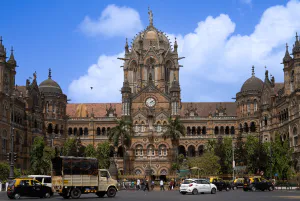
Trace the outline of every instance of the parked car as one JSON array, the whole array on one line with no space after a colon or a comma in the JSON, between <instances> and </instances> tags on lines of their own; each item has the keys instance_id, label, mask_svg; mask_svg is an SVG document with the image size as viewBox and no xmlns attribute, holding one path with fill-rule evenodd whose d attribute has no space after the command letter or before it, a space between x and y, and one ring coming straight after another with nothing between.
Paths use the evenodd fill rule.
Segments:
<instances>
[{"instance_id":1,"label":"parked car","mask_svg":"<svg viewBox=\"0 0 300 201\"><path fill-rule=\"evenodd\" d=\"M184 195L188 193L191 193L195 195L199 193L208 193L215 194L217 190L217 187L213 184L204 179L187 179L181 184L179 192Z\"/></svg>"},{"instance_id":2,"label":"parked car","mask_svg":"<svg viewBox=\"0 0 300 201\"><path fill-rule=\"evenodd\" d=\"M51 188L52 186L52 181L51 176L47 175L28 175L29 178L33 178L33 179L38 181L44 185L45 185Z\"/></svg>"},{"instance_id":3,"label":"parked car","mask_svg":"<svg viewBox=\"0 0 300 201\"><path fill-rule=\"evenodd\" d=\"M53 193L51 188L47 186L42 184L36 180L35 180L31 178L17 178L10 182L7 189L7 196L11 199L19 199L19 198L24 196L27 197L31 197L50 198L53 194Z\"/></svg>"},{"instance_id":4,"label":"parked car","mask_svg":"<svg viewBox=\"0 0 300 201\"><path fill-rule=\"evenodd\" d=\"M220 191L224 190L229 191L231 188L232 190L232 187L230 183L228 182L226 182L220 178L216 177L211 177L210 180L210 182L214 184L217 188Z\"/></svg>"},{"instance_id":5,"label":"parked car","mask_svg":"<svg viewBox=\"0 0 300 201\"><path fill-rule=\"evenodd\" d=\"M234 180L233 184L233 188L235 189L239 188L243 188L244 184L244 178L238 178Z\"/></svg>"},{"instance_id":6,"label":"parked car","mask_svg":"<svg viewBox=\"0 0 300 201\"><path fill-rule=\"evenodd\" d=\"M259 178L253 178L253 180L250 178L244 178L244 183L243 190L246 191L251 190L249 191L254 191L259 190L264 191L266 190L273 191L275 188L272 182L270 181Z\"/></svg>"}]
</instances>

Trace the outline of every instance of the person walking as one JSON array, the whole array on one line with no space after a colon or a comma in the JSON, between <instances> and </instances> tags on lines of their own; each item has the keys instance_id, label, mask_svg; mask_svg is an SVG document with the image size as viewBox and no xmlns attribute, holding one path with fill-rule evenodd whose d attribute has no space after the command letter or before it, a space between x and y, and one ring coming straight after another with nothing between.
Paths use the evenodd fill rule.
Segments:
<instances>
[{"instance_id":1,"label":"person walking","mask_svg":"<svg viewBox=\"0 0 300 201\"><path fill-rule=\"evenodd\" d=\"M149 193L149 183L147 179L145 182L145 186L144 191L148 190Z\"/></svg>"},{"instance_id":2,"label":"person walking","mask_svg":"<svg viewBox=\"0 0 300 201\"><path fill-rule=\"evenodd\" d=\"M155 184L155 182L153 181L151 181L151 190L153 191Z\"/></svg>"},{"instance_id":3,"label":"person walking","mask_svg":"<svg viewBox=\"0 0 300 201\"><path fill-rule=\"evenodd\" d=\"M140 190L141 189L140 184L140 179L137 179L137 190Z\"/></svg>"},{"instance_id":4,"label":"person walking","mask_svg":"<svg viewBox=\"0 0 300 201\"><path fill-rule=\"evenodd\" d=\"M165 191L164 187L164 183L163 180L160 180L160 189L161 191Z\"/></svg>"}]
</instances>

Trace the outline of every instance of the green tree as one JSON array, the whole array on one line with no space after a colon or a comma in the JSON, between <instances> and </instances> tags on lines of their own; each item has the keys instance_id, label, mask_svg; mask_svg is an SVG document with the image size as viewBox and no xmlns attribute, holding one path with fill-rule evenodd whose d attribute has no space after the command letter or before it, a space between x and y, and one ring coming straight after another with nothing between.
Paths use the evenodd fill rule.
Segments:
<instances>
[{"instance_id":1,"label":"green tree","mask_svg":"<svg viewBox=\"0 0 300 201\"><path fill-rule=\"evenodd\" d=\"M166 130L162 135L162 136L165 140L168 138L171 140L172 146L175 149L173 153L175 156L175 161L177 161L177 154L179 143L179 141L180 137L185 136L186 132L185 128L183 124L177 116L174 120L171 118L169 118L168 123L166 126Z\"/></svg>"},{"instance_id":2,"label":"green tree","mask_svg":"<svg viewBox=\"0 0 300 201\"><path fill-rule=\"evenodd\" d=\"M220 160L219 162L221 166L221 173L226 174L231 173L232 171L232 138L226 137L224 138L218 138L218 140L215 146L214 152L216 156L218 156Z\"/></svg>"},{"instance_id":3,"label":"green tree","mask_svg":"<svg viewBox=\"0 0 300 201\"><path fill-rule=\"evenodd\" d=\"M3 184L4 183L8 180L10 169L10 165L6 162L0 162L0 182L1 180ZM14 172L15 178L19 177L21 174L20 169L14 168Z\"/></svg>"},{"instance_id":4,"label":"green tree","mask_svg":"<svg viewBox=\"0 0 300 201\"><path fill-rule=\"evenodd\" d=\"M96 156L99 162L99 168L106 169L108 169L110 165L110 156L109 158L110 150L110 146L109 142L102 142L104 143L100 143L97 145Z\"/></svg>"},{"instance_id":5,"label":"green tree","mask_svg":"<svg viewBox=\"0 0 300 201\"><path fill-rule=\"evenodd\" d=\"M216 144L216 140L214 139L208 139L208 140L205 147L205 151L208 152L214 152Z\"/></svg>"},{"instance_id":6,"label":"green tree","mask_svg":"<svg viewBox=\"0 0 300 201\"><path fill-rule=\"evenodd\" d=\"M272 148L271 146L273 161L273 171L276 173L278 173L278 177L281 179L288 178L290 175L292 168L292 151L290 147L289 146L289 142L287 138L287 140L283 140L281 139L279 134L277 133L275 133L275 140L276 141L272 142Z\"/></svg>"},{"instance_id":7,"label":"green tree","mask_svg":"<svg viewBox=\"0 0 300 201\"><path fill-rule=\"evenodd\" d=\"M62 154L65 156L76 156L76 138L68 138L65 142L63 147Z\"/></svg>"},{"instance_id":8,"label":"green tree","mask_svg":"<svg viewBox=\"0 0 300 201\"><path fill-rule=\"evenodd\" d=\"M200 175L206 176L211 175L215 175L219 174L220 170L221 170L221 166L219 162L220 160L220 158L213 153L215 152L206 152L202 155L203 156L190 158L189 157L188 162L190 168L195 167L199 168L199 170L193 170L193 174L197 174L197 171L199 171Z\"/></svg>"},{"instance_id":9,"label":"green tree","mask_svg":"<svg viewBox=\"0 0 300 201\"><path fill-rule=\"evenodd\" d=\"M125 175L126 173L126 153L125 146L128 146L129 148L132 132L132 125L131 121L126 121L128 120L120 119L122 120L117 120L117 125L109 130L108 135L109 141L113 142L114 146L118 147L119 141L121 142L121 146L123 150L123 170Z\"/></svg>"},{"instance_id":10,"label":"green tree","mask_svg":"<svg viewBox=\"0 0 300 201\"><path fill-rule=\"evenodd\" d=\"M96 157L96 150L92 144L88 144L90 145L87 145L84 151L85 158L86 157Z\"/></svg>"},{"instance_id":11,"label":"green tree","mask_svg":"<svg viewBox=\"0 0 300 201\"><path fill-rule=\"evenodd\" d=\"M30 153L30 161L32 173L37 174L50 174L51 168L51 159L55 157L55 151L53 148L46 146L43 138L41 137L36 137L32 146L32 149Z\"/></svg>"},{"instance_id":12,"label":"green tree","mask_svg":"<svg viewBox=\"0 0 300 201\"><path fill-rule=\"evenodd\" d=\"M237 136L237 138L235 143L235 147L234 154L235 160L237 165L244 166L246 164L245 155L246 157L245 143L242 137L242 135L240 132Z\"/></svg>"}]
</instances>

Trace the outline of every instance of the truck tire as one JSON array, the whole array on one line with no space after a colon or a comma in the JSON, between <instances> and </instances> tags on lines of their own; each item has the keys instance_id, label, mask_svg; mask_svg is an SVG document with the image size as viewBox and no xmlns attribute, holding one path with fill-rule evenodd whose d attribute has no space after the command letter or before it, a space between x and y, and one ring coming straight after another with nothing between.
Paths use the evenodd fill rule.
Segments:
<instances>
[{"instance_id":1,"label":"truck tire","mask_svg":"<svg viewBox=\"0 0 300 201\"><path fill-rule=\"evenodd\" d=\"M100 192L96 192L96 195L99 197L104 197L106 193L107 192L98 191Z\"/></svg>"},{"instance_id":2,"label":"truck tire","mask_svg":"<svg viewBox=\"0 0 300 201\"><path fill-rule=\"evenodd\" d=\"M115 187L109 187L106 193L108 197L115 197L117 191Z\"/></svg>"},{"instance_id":3,"label":"truck tire","mask_svg":"<svg viewBox=\"0 0 300 201\"><path fill-rule=\"evenodd\" d=\"M77 199L80 198L81 194L81 190L77 188L76 188L72 189L72 190L70 194L73 199Z\"/></svg>"}]
</instances>

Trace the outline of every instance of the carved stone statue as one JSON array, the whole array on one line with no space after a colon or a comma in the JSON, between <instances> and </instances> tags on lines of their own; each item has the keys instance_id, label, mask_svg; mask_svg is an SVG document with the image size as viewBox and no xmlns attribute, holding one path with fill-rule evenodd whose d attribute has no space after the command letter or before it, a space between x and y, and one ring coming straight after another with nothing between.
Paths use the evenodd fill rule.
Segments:
<instances>
[{"instance_id":1,"label":"carved stone statue","mask_svg":"<svg viewBox=\"0 0 300 201\"><path fill-rule=\"evenodd\" d=\"M150 25L153 25L153 16L152 9L151 11L149 7L148 7L149 21Z\"/></svg>"}]
</instances>

